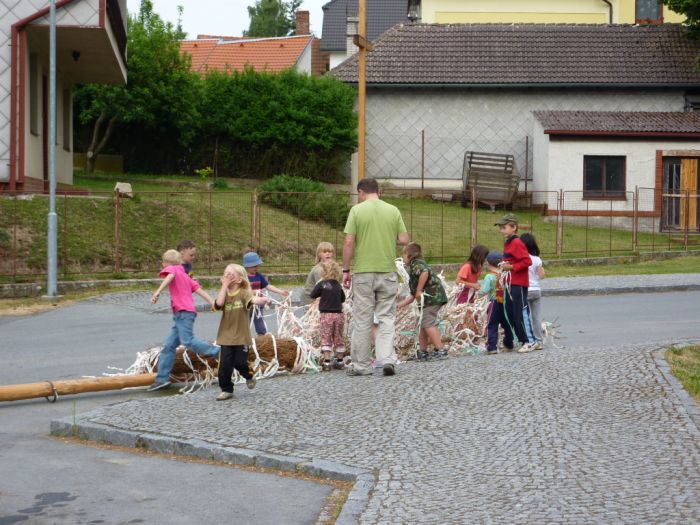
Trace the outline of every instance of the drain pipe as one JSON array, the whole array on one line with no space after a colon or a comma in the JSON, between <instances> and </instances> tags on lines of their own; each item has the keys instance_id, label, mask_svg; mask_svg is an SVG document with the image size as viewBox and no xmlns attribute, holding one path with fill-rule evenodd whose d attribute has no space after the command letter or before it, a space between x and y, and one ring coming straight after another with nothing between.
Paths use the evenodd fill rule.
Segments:
<instances>
[{"instance_id":1,"label":"drain pipe","mask_svg":"<svg viewBox=\"0 0 700 525\"><path fill-rule=\"evenodd\" d=\"M609 11L609 24L613 24L613 7L612 3L608 0L601 0L604 2L608 5Z\"/></svg>"}]
</instances>

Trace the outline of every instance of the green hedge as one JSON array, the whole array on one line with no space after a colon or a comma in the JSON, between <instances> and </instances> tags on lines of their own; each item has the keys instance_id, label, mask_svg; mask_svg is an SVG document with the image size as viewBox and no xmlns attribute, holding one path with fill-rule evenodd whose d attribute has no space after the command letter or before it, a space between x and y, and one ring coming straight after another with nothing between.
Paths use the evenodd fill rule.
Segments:
<instances>
[{"instance_id":1,"label":"green hedge","mask_svg":"<svg viewBox=\"0 0 700 525\"><path fill-rule=\"evenodd\" d=\"M343 228L347 219L350 207L349 196L328 192L322 183L307 178L284 175L278 175L260 185L260 202L282 209L303 219L324 222L335 228Z\"/></svg>"}]
</instances>

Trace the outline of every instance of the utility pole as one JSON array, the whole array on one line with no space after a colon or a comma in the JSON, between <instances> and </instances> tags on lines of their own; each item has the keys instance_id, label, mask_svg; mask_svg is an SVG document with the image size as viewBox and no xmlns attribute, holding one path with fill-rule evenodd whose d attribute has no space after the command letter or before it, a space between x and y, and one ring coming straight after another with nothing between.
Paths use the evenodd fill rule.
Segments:
<instances>
[{"instance_id":1,"label":"utility pole","mask_svg":"<svg viewBox=\"0 0 700 525\"><path fill-rule=\"evenodd\" d=\"M358 180L365 179L365 168L366 148L365 144L366 126L365 110L366 106L366 56L367 52L372 50L372 45L366 40L366 0L359 0L358 33L353 40L354 44L359 48L358 57Z\"/></svg>"}]
</instances>

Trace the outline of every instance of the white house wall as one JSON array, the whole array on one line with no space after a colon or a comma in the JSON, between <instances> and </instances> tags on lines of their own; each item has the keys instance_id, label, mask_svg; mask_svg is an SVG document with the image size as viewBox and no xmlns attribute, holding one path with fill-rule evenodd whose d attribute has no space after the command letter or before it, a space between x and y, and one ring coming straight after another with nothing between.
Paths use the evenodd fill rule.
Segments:
<instances>
[{"instance_id":1,"label":"white house wall","mask_svg":"<svg viewBox=\"0 0 700 525\"><path fill-rule=\"evenodd\" d=\"M297 61L295 68L297 72L311 74L312 68L312 47L311 42L304 50Z\"/></svg>"},{"instance_id":2,"label":"white house wall","mask_svg":"<svg viewBox=\"0 0 700 525\"><path fill-rule=\"evenodd\" d=\"M10 174L11 106L11 62L12 58L11 37L11 26L18 21L28 17L46 7L48 3L46 0L0 0L0 182L8 182ZM99 26L99 0L77 0L56 11L58 25ZM61 124L62 85L57 78L57 126L59 145L57 156L57 178L59 182L70 182L72 178L72 154L64 151L60 144L62 139ZM25 160L26 176L42 179L41 140L30 133L27 124L25 142L25 150L28 154ZM33 22L33 24L49 24L49 17L47 15ZM28 106L29 98L25 97L28 124ZM35 175L37 163L39 167L39 175ZM28 76L24 85L28 88ZM28 73L28 55L26 69ZM41 74L37 78L41 83Z\"/></svg>"},{"instance_id":3,"label":"white house wall","mask_svg":"<svg viewBox=\"0 0 700 525\"><path fill-rule=\"evenodd\" d=\"M72 2L56 11L56 15L57 25L68 26L99 26L99 0L80 0ZM50 23L48 13L46 15L33 21L31 25L47 25ZM31 12L36 12L47 5L46 1L41 2L34 2L42 5Z\"/></svg>"},{"instance_id":4,"label":"white house wall","mask_svg":"<svg viewBox=\"0 0 700 525\"><path fill-rule=\"evenodd\" d=\"M451 188L460 187L464 152L470 150L514 154L519 171L524 178L526 156L529 164L528 175L533 176L533 146L534 110L643 111L684 111L684 91L580 90L510 89L424 89L372 88L368 85L366 176L387 179L400 185L411 186L420 185L422 140L421 131L425 129L425 174L426 186ZM529 137L529 150L526 155L525 138Z\"/></svg>"},{"instance_id":5,"label":"white house wall","mask_svg":"<svg viewBox=\"0 0 700 525\"><path fill-rule=\"evenodd\" d=\"M585 155L626 156L626 191L633 194L636 185L640 188L656 188L656 150L700 150L700 141L637 140L621 139L596 140L554 139L550 138L547 170L550 190L564 189L566 191L577 192L565 195L565 209L597 209L596 200L587 201L582 198L583 182L583 160ZM633 200L612 201L612 211L633 211ZM654 200L648 191L649 198L640 198L638 211L654 211ZM610 201L605 201L602 205L606 211L611 209Z\"/></svg>"},{"instance_id":6,"label":"white house wall","mask_svg":"<svg viewBox=\"0 0 700 525\"><path fill-rule=\"evenodd\" d=\"M39 57L37 61L37 126L38 134L36 135L30 132L30 82L29 59L25 71L25 121L26 125L25 148L25 177L43 180L44 176L43 167L43 141L42 137L43 123L42 101L43 93L42 75L48 76L49 65ZM56 179L58 183L72 184L73 163L72 158L72 127L69 142L66 146L63 141L63 91L66 87L70 89L70 85L66 86L61 76L57 74L56 85ZM48 122L46 127L48 135Z\"/></svg>"}]
</instances>

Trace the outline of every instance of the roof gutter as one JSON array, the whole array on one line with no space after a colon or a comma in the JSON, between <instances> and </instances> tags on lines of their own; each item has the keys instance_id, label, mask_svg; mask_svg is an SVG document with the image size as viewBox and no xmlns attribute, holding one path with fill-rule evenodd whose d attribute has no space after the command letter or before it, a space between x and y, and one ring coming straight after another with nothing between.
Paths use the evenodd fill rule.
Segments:
<instances>
[{"instance_id":1,"label":"roof gutter","mask_svg":"<svg viewBox=\"0 0 700 525\"><path fill-rule=\"evenodd\" d=\"M651 132L629 131L613 131L569 130L545 129L544 134L559 136L574 136L579 137L583 136L600 137L625 137L648 138L691 138L696 139L700 138L700 132Z\"/></svg>"},{"instance_id":2,"label":"roof gutter","mask_svg":"<svg viewBox=\"0 0 700 525\"><path fill-rule=\"evenodd\" d=\"M528 88L606 88L610 89L631 88L672 89L700 89L700 83L684 83L680 84L662 83L617 83L613 84L607 83L477 83L473 84L467 83L445 83L423 84L401 83L376 83L368 82L366 87L374 88L430 89L436 88L445 89L473 89L477 88L500 89ZM349 85L356 86L358 81L342 81Z\"/></svg>"},{"instance_id":3,"label":"roof gutter","mask_svg":"<svg viewBox=\"0 0 700 525\"><path fill-rule=\"evenodd\" d=\"M601 0L608 5L609 11L609 24L613 25L613 7L612 3L608 0Z\"/></svg>"}]
</instances>

